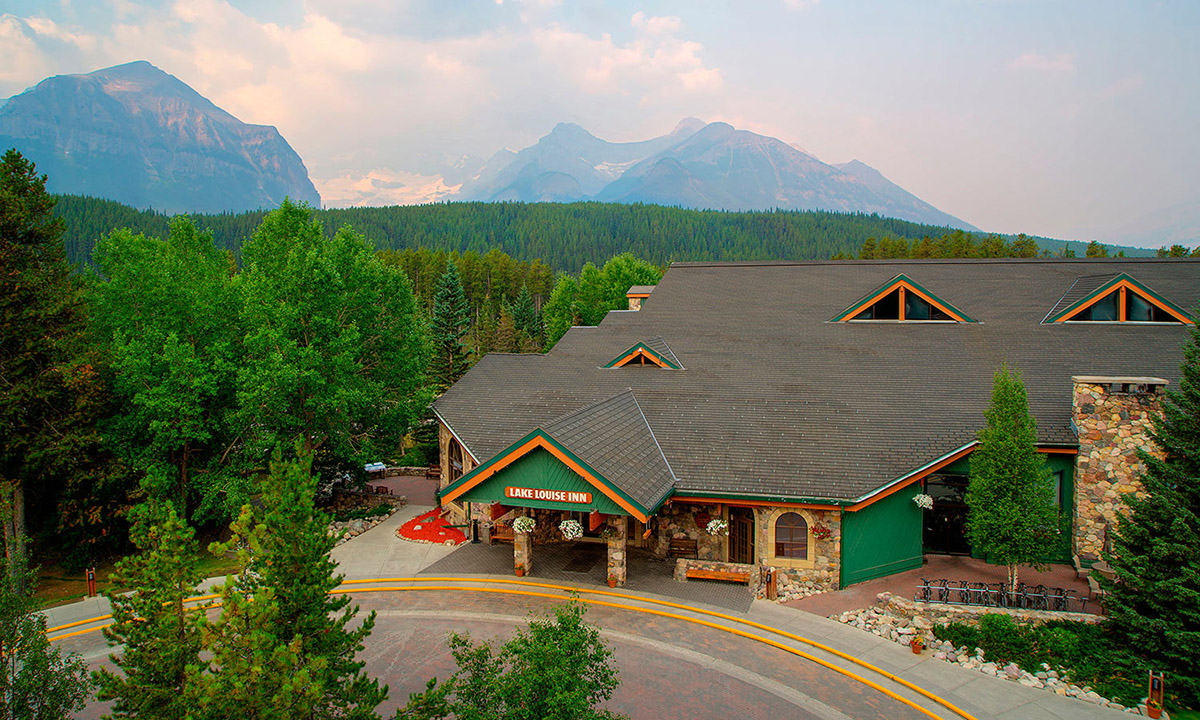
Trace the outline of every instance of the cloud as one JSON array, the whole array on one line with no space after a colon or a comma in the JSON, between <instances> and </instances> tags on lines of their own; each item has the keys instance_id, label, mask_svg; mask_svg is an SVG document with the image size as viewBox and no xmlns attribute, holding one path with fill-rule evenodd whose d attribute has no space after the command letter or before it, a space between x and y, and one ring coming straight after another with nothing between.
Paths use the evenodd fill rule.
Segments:
<instances>
[{"instance_id":1,"label":"cloud","mask_svg":"<svg viewBox=\"0 0 1200 720\"><path fill-rule=\"evenodd\" d=\"M1008 67L1012 69L1029 70L1047 72L1059 72L1068 73L1076 71L1074 53L1061 53L1049 55L1031 51L1022 54L1009 62Z\"/></svg>"},{"instance_id":2,"label":"cloud","mask_svg":"<svg viewBox=\"0 0 1200 720\"><path fill-rule=\"evenodd\" d=\"M1140 74L1132 74L1120 77L1099 90L1097 97L1103 100L1111 100L1126 96L1138 91L1144 87L1146 83L1145 77Z\"/></svg>"},{"instance_id":3,"label":"cloud","mask_svg":"<svg viewBox=\"0 0 1200 720\"><path fill-rule=\"evenodd\" d=\"M663 16L647 17L644 12L638 11L631 17L631 24L634 28L651 35L667 35L674 34L682 28L682 22L679 17L669 16Z\"/></svg>"},{"instance_id":4,"label":"cloud","mask_svg":"<svg viewBox=\"0 0 1200 720\"><path fill-rule=\"evenodd\" d=\"M428 176L401 171L378 168L362 173L348 172L340 176L331 178L313 178L325 206L334 207L352 207L419 204L433 202L443 199L457 192L461 185L447 185L440 175Z\"/></svg>"}]
</instances>

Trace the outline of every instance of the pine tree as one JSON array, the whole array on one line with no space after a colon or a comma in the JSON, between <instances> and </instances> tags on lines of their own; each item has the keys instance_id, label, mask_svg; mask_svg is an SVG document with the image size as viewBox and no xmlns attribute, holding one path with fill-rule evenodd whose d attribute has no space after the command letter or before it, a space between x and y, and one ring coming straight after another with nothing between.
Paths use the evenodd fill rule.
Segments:
<instances>
[{"instance_id":1,"label":"pine tree","mask_svg":"<svg viewBox=\"0 0 1200 720\"><path fill-rule=\"evenodd\" d=\"M978 433L979 445L970 457L970 476L966 500L968 507L967 532L973 547L986 553L990 560L1008 567L1009 585L1015 591L1020 565L1040 566L1042 558L1051 552L1061 533L1061 520L1052 499L1051 477L1044 458L1036 449L1036 422L1029 412L1025 388L1019 373L1010 374L1006 366L995 374L990 407L985 411L986 425Z\"/></svg>"},{"instance_id":2,"label":"pine tree","mask_svg":"<svg viewBox=\"0 0 1200 720\"><path fill-rule=\"evenodd\" d=\"M1126 651L1143 658L1149 667L1168 672L1168 689L1193 708L1200 704L1200 331L1193 327L1185 347L1179 389L1167 391L1162 402L1162 416L1155 424L1151 435L1162 457L1139 451L1144 470L1140 478L1146 495L1127 494L1123 499L1127 508L1111 535L1112 553L1105 556L1116 575L1116 581L1099 580L1107 593L1104 602L1110 634Z\"/></svg>"},{"instance_id":3,"label":"pine tree","mask_svg":"<svg viewBox=\"0 0 1200 720\"><path fill-rule=\"evenodd\" d=\"M56 199L45 191L46 176L37 176L35 165L11 149L0 158L0 380L0 415L4 424L0 436L0 507L3 511L5 550L16 582L24 581L26 532L26 490L35 489L52 498L55 488L49 486L71 471L94 440L86 387L100 382L93 368L83 361L85 320L78 279L71 275L62 243L63 221L52 214Z\"/></svg>"},{"instance_id":4,"label":"pine tree","mask_svg":"<svg viewBox=\"0 0 1200 720\"><path fill-rule=\"evenodd\" d=\"M211 671L202 676L203 696L218 705L222 693L251 693L247 686L239 685L239 673L250 673L256 701L265 703L263 712L288 710L288 717L369 719L376 717L375 709L387 696L387 688L363 673L364 662L355 658L374 627L374 612L366 616L357 628L349 628L359 611L347 595L329 595L343 580L329 554L336 540L327 531L329 518L314 507L316 481L311 472L311 458L297 450L300 460L284 462L277 450L262 489L262 510L256 513L246 508L236 524L232 545L213 545L217 552L240 547L247 569L221 592L225 605L220 619L213 627L208 647L215 656ZM257 657L262 670L257 675L254 662L246 667L246 657ZM206 717L237 717L236 706L230 715L211 714Z\"/></svg>"},{"instance_id":5,"label":"pine tree","mask_svg":"<svg viewBox=\"0 0 1200 720\"><path fill-rule=\"evenodd\" d=\"M494 349L498 352L514 352L518 350L517 339L518 334L513 316L506 305L501 307L494 341Z\"/></svg>"},{"instance_id":6,"label":"pine tree","mask_svg":"<svg viewBox=\"0 0 1200 720\"><path fill-rule=\"evenodd\" d=\"M186 611L183 600L195 595L200 573L197 567L194 531L178 516L170 503L151 500L133 509L131 541L139 552L118 562L113 578L115 588L133 588L132 594L113 590L105 593L112 606L114 624L104 629L104 635L110 646L123 646L122 653L110 655L110 660L121 670L120 674L104 668L95 674L100 700L113 700L112 718L155 718L159 720L184 719L189 709L184 694L193 666L198 662L200 643L199 614Z\"/></svg>"},{"instance_id":7,"label":"pine tree","mask_svg":"<svg viewBox=\"0 0 1200 720\"><path fill-rule=\"evenodd\" d=\"M431 379L439 392L447 389L466 372L468 364L467 350L464 339L469 329L469 306L465 295L456 264L452 261L447 264L446 270L439 280L435 300L431 332L432 358Z\"/></svg>"},{"instance_id":8,"label":"pine tree","mask_svg":"<svg viewBox=\"0 0 1200 720\"><path fill-rule=\"evenodd\" d=\"M212 546L212 550L222 552L234 547L243 569L237 576L228 578L216 590L220 596L221 610L219 617L202 625L202 649L208 656L194 667L183 698L190 709L189 720L278 720L316 717L314 710L321 701L323 660L306 657L302 652L303 638L297 634L288 640L281 639L280 612L272 588L262 585L257 559L260 553L264 530L248 505L231 526L232 536L228 544Z\"/></svg>"},{"instance_id":9,"label":"pine tree","mask_svg":"<svg viewBox=\"0 0 1200 720\"><path fill-rule=\"evenodd\" d=\"M539 324L533 300L526 285L522 284L518 295L512 307L513 320L517 329L528 337L532 338L536 336Z\"/></svg>"},{"instance_id":10,"label":"pine tree","mask_svg":"<svg viewBox=\"0 0 1200 720\"><path fill-rule=\"evenodd\" d=\"M45 615L37 611L39 603L28 591L33 585L33 575L23 564L10 568L6 559L0 558L0 643L4 661L0 663L0 717L15 720L65 720L71 713L82 709L90 692L86 664L77 653L64 658L58 649L52 647L46 636L47 621Z\"/></svg>"}]
</instances>

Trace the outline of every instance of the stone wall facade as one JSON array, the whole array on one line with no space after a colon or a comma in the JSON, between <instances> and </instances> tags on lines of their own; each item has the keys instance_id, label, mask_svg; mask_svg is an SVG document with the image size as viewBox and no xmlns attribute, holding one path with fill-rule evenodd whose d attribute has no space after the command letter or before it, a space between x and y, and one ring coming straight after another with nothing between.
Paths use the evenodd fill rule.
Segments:
<instances>
[{"instance_id":1,"label":"stone wall facade","mask_svg":"<svg viewBox=\"0 0 1200 720\"><path fill-rule=\"evenodd\" d=\"M629 523L627 517L621 516L608 518L608 527L609 531L606 535L607 553L607 576L615 581L616 586L624 586L627 579L627 563L628 549L627 544Z\"/></svg>"},{"instance_id":2,"label":"stone wall facade","mask_svg":"<svg viewBox=\"0 0 1200 720\"><path fill-rule=\"evenodd\" d=\"M800 509L784 507L756 508L755 515L756 557L760 565L771 568L775 574L776 594L783 600L794 599L829 590L838 590L840 581L841 511L836 509ZM778 557L774 554L774 525L780 516L789 512L797 512L805 518L809 529L807 560ZM818 527L828 531L828 537L819 537L824 534Z\"/></svg>"},{"instance_id":3,"label":"stone wall facade","mask_svg":"<svg viewBox=\"0 0 1200 720\"><path fill-rule=\"evenodd\" d=\"M1079 433L1079 451L1076 461L1074 510L1074 552L1085 562L1099 561L1110 528L1115 525L1124 506L1122 495L1129 493L1141 498L1145 492L1138 478L1144 468L1137 455L1138 448L1154 453L1159 453L1150 436L1151 424L1161 411L1159 390L1167 381L1154 378L1090 377L1074 377L1073 417Z\"/></svg>"},{"instance_id":4,"label":"stone wall facade","mask_svg":"<svg viewBox=\"0 0 1200 720\"><path fill-rule=\"evenodd\" d=\"M709 519L725 518L720 505L698 505L686 503L669 503L661 508L658 513L658 531L656 537L657 542L653 549L656 556L661 557L667 556L671 539L686 538L695 540L697 544L697 557L704 560L723 561L727 556L727 536L710 535L705 528ZM703 521L698 523L697 516Z\"/></svg>"},{"instance_id":5,"label":"stone wall facade","mask_svg":"<svg viewBox=\"0 0 1200 720\"><path fill-rule=\"evenodd\" d=\"M439 481L439 490L451 484L450 444L457 441L446 425L439 422L439 463L441 470ZM463 503L453 502L448 507L453 524L462 524L467 522L466 508ZM463 474L469 473L476 466L470 455L464 447L462 450ZM483 510L477 508L472 514L475 519L488 520Z\"/></svg>"}]
</instances>

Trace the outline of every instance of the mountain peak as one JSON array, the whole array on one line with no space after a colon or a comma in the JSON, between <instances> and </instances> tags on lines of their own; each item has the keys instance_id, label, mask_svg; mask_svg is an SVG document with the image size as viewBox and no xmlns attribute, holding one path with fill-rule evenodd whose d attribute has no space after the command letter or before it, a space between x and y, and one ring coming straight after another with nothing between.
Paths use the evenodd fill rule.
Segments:
<instances>
[{"instance_id":1,"label":"mountain peak","mask_svg":"<svg viewBox=\"0 0 1200 720\"><path fill-rule=\"evenodd\" d=\"M0 113L0 147L17 147L49 175L51 191L99 196L139 207L152 207L169 212L215 212L273 207L286 196L318 205L321 201L300 158L274 127L244 124L180 80L143 59L82 74L53 76L5 102Z\"/></svg>"},{"instance_id":2,"label":"mountain peak","mask_svg":"<svg viewBox=\"0 0 1200 720\"><path fill-rule=\"evenodd\" d=\"M670 133L670 135L676 135L686 133L694 133L705 127L707 123L697 118L689 116L681 120Z\"/></svg>"},{"instance_id":3,"label":"mountain peak","mask_svg":"<svg viewBox=\"0 0 1200 720\"><path fill-rule=\"evenodd\" d=\"M552 130L546 137L552 137L570 139L582 138L585 139L595 139L595 136L578 124L569 122L561 122L556 124Z\"/></svg>"}]
</instances>

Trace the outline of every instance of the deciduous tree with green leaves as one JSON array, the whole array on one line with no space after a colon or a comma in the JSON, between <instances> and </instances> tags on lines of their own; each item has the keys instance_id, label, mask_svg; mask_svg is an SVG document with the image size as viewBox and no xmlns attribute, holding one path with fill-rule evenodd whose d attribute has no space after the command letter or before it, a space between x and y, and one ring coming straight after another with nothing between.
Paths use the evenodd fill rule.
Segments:
<instances>
[{"instance_id":1,"label":"deciduous tree with green leaves","mask_svg":"<svg viewBox=\"0 0 1200 720\"><path fill-rule=\"evenodd\" d=\"M410 285L403 271L380 263L367 241L346 226L328 238L307 208L286 201L268 215L243 250L244 269L238 278L243 291L244 361L238 373L239 424L247 463L262 468L275 447L297 445L323 468L360 470L363 463L391 456L428 400L422 388L428 365L424 322L418 313Z\"/></svg>"},{"instance_id":2,"label":"deciduous tree with green leaves","mask_svg":"<svg viewBox=\"0 0 1200 720\"><path fill-rule=\"evenodd\" d=\"M970 456L970 476L966 499L968 509L967 532L973 547L986 553L990 561L1007 566L1009 586L1016 589L1021 565L1040 566L1043 559L1054 550L1061 534L1061 519L1052 497L1051 472L1036 447L1036 421L1029 412L1025 388L1019 372L1010 373L1005 366L995 374L990 407L985 412L986 424L978 433L979 445Z\"/></svg>"},{"instance_id":3,"label":"deciduous tree with green leaves","mask_svg":"<svg viewBox=\"0 0 1200 720\"><path fill-rule=\"evenodd\" d=\"M1105 556L1116 575L1116 580L1099 579L1106 592L1104 604L1110 636L1127 652L1144 660L1144 666L1167 672L1167 688L1187 706L1200 707L1200 332L1194 326L1186 343L1178 390L1168 390L1162 400L1162 416L1155 422L1151 435L1161 455L1138 450L1144 469L1140 478L1146 495L1125 494L1126 509L1110 536L1112 551Z\"/></svg>"},{"instance_id":4,"label":"deciduous tree with green leaves","mask_svg":"<svg viewBox=\"0 0 1200 720\"><path fill-rule=\"evenodd\" d=\"M34 579L33 574L22 564L10 568L6 559L0 559L3 566L0 576L0 644L4 661L0 663L0 717L9 720L64 720L83 708L90 693L86 664L77 653L63 657L59 649L52 647L46 636L47 621L45 615L37 611L39 603L30 594Z\"/></svg>"},{"instance_id":5,"label":"deciduous tree with green leaves","mask_svg":"<svg viewBox=\"0 0 1200 720\"><path fill-rule=\"evenodd\" d=\"M113 388L121 403L105 427L114 451L143 479L142 487L150 497L169 499L178 512L188 517L193 497L198 498L204 515L225 517L224 501L236 479L227 462L236 437L229 426L235 409L235 383L241 340L238 323L240 303L232 258L215 248L210 234L198 232L186 217L173 218L166 240L117 230L99 240L94 256L97 272L92 276L89 290L94 334L112 360Z\"/></svg>"},{"instance_id":6,"label":"deciduous tree with green leaves","mask_svg":"<svg viewBox=\"0 0 1200 720\"><path fill-rule=\"evenodd\" d=\"M396 720L429 720L454 717L458 720L598 720L624 717L600 707L619 686L618 673L612 662L612 652L600 638L599 630L585 621L585 606L574 600L555 608L553 615L532 618L527 629L519 630L514 638L497 647L487 642L475 644L468 635L453 634L448 642L459 669L452 677L439 685L435 679L429 681L425 692L413 694L407 706L396 713Z\"/></svg>"},{"instance_id":7,"label":"deciduous tree with green leaves","mask_svg":"<svg viewBox=\"0 0 1200 720\"><path fill-rule=\"evenodd\" d=\"M450 261L438 282L434 303L431 331L432 358L431 365L431 379L437 393L446 390L465 373L469 365L468 351L464 342L470 327L469 308L456 264Z\"/></svg>"},{"instance_id":8,"label":"deciduous tree with green leaves","mask_svg":"<svg viewBox=\"0 0 1200 720\"><path fill-rule=\"evenodd\" d=\"M112 718L155 718L159 720L183 720L190 712L185 692L199 659L201 615L185 608L184 599L195 596L200 578L194 532L167 501L152 499L133 509L131 540L137 552L118 562L113 577L113 589L104 594L112 606L113 624L102 630L109 645L123 648L109 657L120 673L104 668L95 673L99 700L112 700Z\"/></svg>"}]
</instances>

